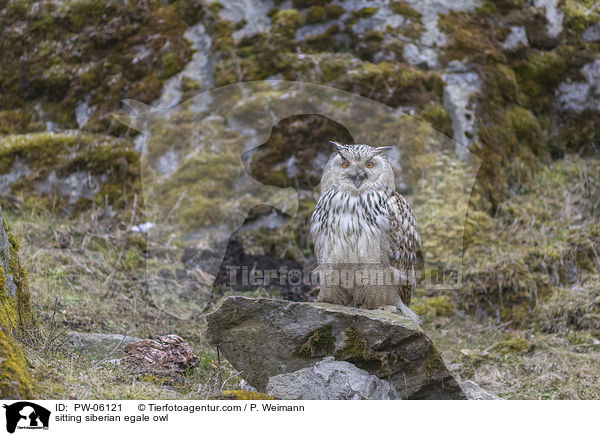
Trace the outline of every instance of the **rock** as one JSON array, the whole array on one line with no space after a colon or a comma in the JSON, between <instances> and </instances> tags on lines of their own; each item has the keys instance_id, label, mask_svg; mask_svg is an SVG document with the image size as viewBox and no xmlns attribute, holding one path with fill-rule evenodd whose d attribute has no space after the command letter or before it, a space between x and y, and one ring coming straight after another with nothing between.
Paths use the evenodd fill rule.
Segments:
<instances>
[{"instance_id":1,"label":"rock","mask_svg":"<svg viewBox=\"0 0 600 436\"><path fill-rule=\"evenodd\" d=\"M545 15L547 22L546 30L547 34L550 38L555 38L562 32L563 28L563 24L564 14L558 6L558 0L534 0L534 7L540 9L545 9Z\"/></svg>"},{"instance_id":2,"label":"rock","mask_svg":"<svg viewBox=\"0 0 600 436\"><path fill-rule=\"evenodd\" d=\"M44 180L36 184L36 192L46 195L50 195L55 192L59 194L61 198L65 198L71 206L75 205L80 199L92 199L101 187L99 178L85 171L78 171L71 174L64 178L58 177L56 171L52 170L48 177Z\"/></svg>"},{"instance_id":3,"label":"rock","mask_svg":"<svg viewBox=\"0 0 600 436\"><path fill-rule=\"evenodd\" d=\"M128 345L124 348L125 356L122 362L138 369L144 370L178 372L185 372L195 367L198 362L198 358L193 352L190 346L180 337L176 335L159 336L156 340L147 339L132 343Z\"/></svg>"},{"instance_id":4,"label":"rock","mask_svg":"<svg viewBox=\"0 0 600 436\"><path fill-rule=\"evenodd\" d=\"M506 50L512 50L521 47L528 47L528 42L525 27L521 26L510 26L510 32L506 39L502 44L502 48Z\"/></svg>"},{"instance_id":5,"label":"rock","mask_svg":"<svg viewBox=\"0 0 600 436\"><path fill-rule=\"evenodd\" d=\"M31 298L26 271L19 259L19 244L15 237L9 233L7 224L2 217L2 211L0 207L0 252L0 398L7 399L15 399L30 398L35 396L35 386L21 347L15 336L27 333L28 336L36 336L37 324L31 302Z\"/></svg>"},{"instance_id":6,"label":"rock","mask_svg":"<svg viewBox=\"0 0 600 436\"><path fill-rule=\"evenodd\" d=\"M582 37L585 42L596 42L600 41L600 22L598 22L589 27L583 32Z\"/></svg>"},{"instance_id":7,"label":"rock","mask_svg":"<svg viewBox=\"0 0 600 436\"><path fill-rule=\"evenodd\" d=\"M457 382L449 372L432 342L418 325L401 315L379 310L368 310L321 303L300 303L260 298L235 297L227 298L216 311L207 316L208 327L207 336L209 342L219 347L220 351L236 369L243 372L243 377L260 391L264 391L271 377L311 367L328 355L339 361L346 361L371 374L391 382L403 399L467 399Z\"/></svg>"},{"instance_id":8,"label":"rock","mask_svg":"<svg viewBox=\"0 0 600 436\"><path fill-rule=\"evenodd\" d=\"M478 0L450 1L446 0L427 0L415 1L411 0L406 2L421 14L420 20L424 30L421 34L420 39L410 46L409 52L405 52L405 60L410 63L417 65L425 65L429 68L435 69L440 67L438 57L440 50L447 42L447 38L440 28L439 23L439 19L440 15L445 15L451 12L467 12L475 10L482 2Z\"/></svg>"},{"instance_id":9,"label":"rock","mask_svg":"<svg viewBox=\"0 0 600 436\"><path fill-rule=\"evenodd\" d=\"M557 106L562 110L566 110L576 112L581 112L587 109L596 111L600 110L600 58L592 62L584 65L581 70L582 76L587 80L584 82L573 82L568 80L560 84L556 93Z\"/></svg>"},{"instance_id":10,"label":"rock","mask_svg":"<svg viewBox=\"0 0 600 436\"><path fill-rule=\"evenodd\" d=\"M107 358L110 354L111 359L117 359L123 357L123 351L125 346L129 344L142 340L140 338L128 336L123 337L123 335L115 334L85 333L77 332L73 331L68 334L67 340L75 349L91 359L96 360Z\"/></svg>"},{"instance_id":11,"label":"rock","mask_svg":"<svg viewBox=\"0 0 600 436\"><path fill-rule=\"evenodd\" d=\"M131 142L113 137L79 133L75 131L66 131L61 133L38 132L20 135L0 135L0 148L3 154L3 164L0 170L0 194L4 197L10 194L20 198L25 198L41 207L50 209L52 204L61 206L51 211L66 215L84 211L88 206L90 212L94 213L98 194L116 186L122 190L124 185L129 187L139 182L139 172L136 168L140 157L130 148ZM112 197L102 195L107 209L114 206L121 211L123 205L116 200L114 205ZM21 151L28 150L27 154Z\"/></svg>"},{"instance_id":12,"label":"rock","mask_svg":"<svg viewBox=\"0 0 600 436\"><path fill-rule=\"evenodd\" d=\"M483 389L473 381L466 381L459 384L465 394L469 400L503 400L500 397Z\"/></svg>"},{"instance_id":13,"label":"rock","mask_svg":"<svg viewBox=\"0 0 600 436\"><path fill-rule=\"evenodd\" d=\"M292 373L280 374L270 378L266 388L267 394L279 399L304 400L396 400L401 398L396 389L391 383L368 373L347 362L335 361L333 357L327 357L311 367L301 369Z\"/></svg>"},{"instance_id":14,"label":"rock","mask_svg":"<svg viewBox=\"0 0 600 436\"><path fill-rule=\"evenodd\" d=\"M479 75L475 72L458 72L456 73L447 73L442 76L447 85L444 89L443 102L444 106L450 114L452 122L453 138L457 143L456 152L459 157L464 158L468 157L469 153L469 148L473 142L473 138L477 138L477 129L475 113L475 109L470 101L472 95L479 91L480 87Z\"/></svg>"},{"instance_id":15,"label":"rock","mask_svg":"<svg viewBox=\"0 0 600 436\"><path fill-rule=\"evenodd\" d=\"M246 24L240 29L233 32L233 37L236 42L243 38L258 33L265 33L270 29L271 23L268 13L273 9L274 5L273 0L230 0L223 3L223 7L220 11L220 15L221 19L228 20L236 23L243 20Z\"/></svg>"},{"instance_id":16,"label":"rock","mask_svg":"<svg viewBox=\"0 0 600 436\"><path fill-rule=\"evenodd\" d=\"M194 51L192 58L183 70L166 80L159 98L152 103L153 107L164 108L172 107L180 103L184 97L183 88L184 80L187 79L200 84L199 92L203 89L209 88L213 86L213 62L211 51L212 40L202 23L198 23L184 31L184 36ZM143 134L138 136L140 143L135 147L139 151L145 150L145 142L147 138Z\"/></svg>"}]
</instances>

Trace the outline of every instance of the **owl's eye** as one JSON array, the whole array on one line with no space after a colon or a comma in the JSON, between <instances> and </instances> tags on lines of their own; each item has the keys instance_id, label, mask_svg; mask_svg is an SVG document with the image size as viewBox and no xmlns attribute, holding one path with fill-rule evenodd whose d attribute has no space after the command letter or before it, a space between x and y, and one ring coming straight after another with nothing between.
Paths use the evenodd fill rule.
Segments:
<instances>
[{"instance_id":1,"label":"owl's eye","mask_svg":"<svg viewBox=\"0 0 600 436\"><path fill-rule=\"evenodd\" d=\"M348 161L344 161L342 164L343 169L344 168L348 168L350 165Z\"/></svg>"},{"instance_id":2,"label":"owl's eye","mask_svg":"<svg viewBox=\"0 0 600 436\"><path fill-rule=\"evenodd\" d=\"M369 169L374 167L374 163L372 161L368 161L368 163L367 161L365 165L367 169L368 167Z\"/></svg>"}]
</instances>

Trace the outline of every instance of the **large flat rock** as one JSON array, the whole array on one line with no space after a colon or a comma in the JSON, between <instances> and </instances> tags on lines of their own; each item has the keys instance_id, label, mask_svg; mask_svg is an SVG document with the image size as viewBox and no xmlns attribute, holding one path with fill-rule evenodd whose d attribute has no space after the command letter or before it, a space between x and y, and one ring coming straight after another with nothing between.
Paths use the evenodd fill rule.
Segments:
<instances>
[{"instance_id":1,"label":"large flat rock","mask_svg":"<svg viewBox=\"0 0 600 436\"><path fill-rule=\"evenodd\" d=\"M294 372L314 365L325 357L332 356L339 361L346 361L384 380L390 381L403 399L467 399L457 382L448 370L435 347L419 325L400 315L380 310L368 310L321 303L299 303L269 299L240 297L236 296L227 298L219 308L207 317L209 342L219 347L222 353L250 384L262 391L266 388L269 378L276 375Z\"/></svg>"}]
</instances>

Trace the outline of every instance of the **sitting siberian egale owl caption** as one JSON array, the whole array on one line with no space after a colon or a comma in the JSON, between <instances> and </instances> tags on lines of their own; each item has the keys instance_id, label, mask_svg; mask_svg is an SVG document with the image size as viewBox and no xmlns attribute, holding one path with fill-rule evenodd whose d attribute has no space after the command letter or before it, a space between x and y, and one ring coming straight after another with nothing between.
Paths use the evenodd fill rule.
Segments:
<instances>
[{"instance_id":1,"label":"sitting siberian egale owl caption","mask_svg":"<svg viewBox=\"0 0 600 436\"><path fill-rule=\"evenodd\" d=\"M395 191L393 170L385 155L392 147L376 147L360 144L341 145L336 142L330 142L334 150L325 167L321 180L321 194L312 216L310 232L314 244L321 284L317 301L371 309L391 307L418 321L418 317L408 307L415 284L415 265L417 258L417 250L421 243L414 214L405 198Z\"/></svg>"}]
</instances>

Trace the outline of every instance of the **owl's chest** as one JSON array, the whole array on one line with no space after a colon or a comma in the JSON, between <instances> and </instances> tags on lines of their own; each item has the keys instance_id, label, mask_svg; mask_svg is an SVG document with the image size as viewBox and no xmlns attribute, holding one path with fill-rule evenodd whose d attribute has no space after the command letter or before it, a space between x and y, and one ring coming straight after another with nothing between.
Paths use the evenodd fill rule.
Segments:
<instances>
[{"instance_id":1,"label":"owl's chest","mask_svg":"<svg viewBox=\"0 0 600 436\"><path fill-rule=\"evenodd\" d=\"M353 234L368 231L382 231L387 230L389 224L385 198L380 193L367 193L359 196L342 193L338 193L330 197L323 205L322 211L323 215L322 220L328 231L343 234Z\"/></svg>"},{"instance_id":2,"label":"owl's chest","mask_svg":"<svg viewBox=\"0 0 600 436\"><path fill-rule=\"evenodd\" d=\"M359 196L338 194L334 195L321 205L320 210L321 214L313 224L319 224L320 231L315 232L319 240L318 242L322 256L330 261L343 262L347 261L360 262L379 262L388 250L388 233L389 223L385 200L382 196L374 194Z\"/></svg>"}]
</instances>

